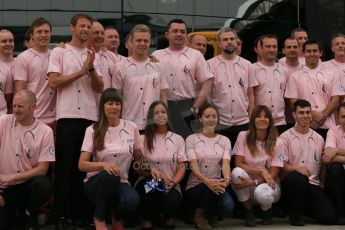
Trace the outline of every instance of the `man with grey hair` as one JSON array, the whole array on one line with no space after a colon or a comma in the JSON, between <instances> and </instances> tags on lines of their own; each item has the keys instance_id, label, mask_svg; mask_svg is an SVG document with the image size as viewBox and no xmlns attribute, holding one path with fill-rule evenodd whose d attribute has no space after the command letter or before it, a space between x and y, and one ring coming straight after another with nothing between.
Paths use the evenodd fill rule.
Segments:
<instances>
[{"instance_id":1,"label":"man with grey hair","mask_svg":"<svg viewBox=\"0 0 345 230\"><path fill-rule=\"evenodd\" d=\"M25 229L39 229L37 221L37 215L41 206L47 201L52 191L52 187L50 179L46 175L50 162L55 161L55 153L53 133L52 129L45 124L34 117L34 111L36 107L36 98L34 92L27 90L21 90L14 95L13 104L13 114L4 115L0 117L0 213L0 229L12 229L15 222L16 210L22 211L24 220L23 223L15 223L24 225Z\"/></svg>"},{"instance_id":2,"label":"man with grey hair","mask_svg":"<svg viewBox=\"0 0 345 230\"><path fill-rule=\"evenodd\" d=\"M331 44L331 49L334 54L334 59L332 59L328 61L323 63L325 69L327 69L334 73L334 75L338 78L340 82L343 87L345 86L345 35L341 33L337 33L332 37Z\"/></svg>"},{"instance_id":3,"label":"man with grey hair","mask_svg":"<svg viewBox=\"0 0 345 230\"><path fill-rule=\"evenodd\" d=\"M253 86L255 86L255 82L253 82L249 76L250 73L251 63L248 61L235 54L237 43L237 35L235 31L228 27L220 28L218 35L218 45L221 50L221 54L207 61L211 70L215 77L212 85L211 98L211 102L215 104L219 110L220 122L220 133L228 137L233 145L236 141L239 132L248 129L249 116L253 108L254 102Z\"/></svg>"}]
</instances>

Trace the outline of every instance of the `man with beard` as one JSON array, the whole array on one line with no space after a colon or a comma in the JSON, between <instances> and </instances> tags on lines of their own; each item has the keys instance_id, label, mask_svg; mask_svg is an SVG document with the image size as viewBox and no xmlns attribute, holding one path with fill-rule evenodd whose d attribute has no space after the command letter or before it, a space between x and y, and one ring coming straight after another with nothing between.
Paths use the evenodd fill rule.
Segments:
<instances>
[{"instance_id":1,"label":"man with beard","mask_svg":"<svg viewBox=\"0 0 345 230\"><path fill-rule=\"evenodd\" d=\"M172 120L172 130L185 138L192 133L191 122L194 118L193 114L197 114L200 106L204 103L210 92L213 75L209 72L207 63L201 53L197 50L186 47L187 39L187 30L185 22L180 19L173 19L168 23L166 35L169 40L169 47L165 49L156 50L153 54L159 61L166 64L166 71L168 75L167 81L169 86L168 105ZM200 85L200 91L196 90Z\"/></svg>"},{"instance_id":2,"label":"man with beard","mask_svg":"<svg viewBox=\"0 0 345 230\"><path fill-rule=\"evenodd\" d=\"M257 84L250 76L251 63L235 54L237 43L237 35L235 31L227 26L220 29L218 36L218 45L221 50L221 54L207 61L214 76L211 94L211 102L216 105L219 110L220 122L220 133L228 137L233 145L235 144L239 132L248 129L249 117L252 111L254 104L253 86Z\"/></svg>"},{"instance_id":3,"label":"man with beard","mask_svg":"<svg viewBox=\"0 0 345 230\"><path fill-rule=\"evenodd\" d=\"M282 65L275 62L277 54L278 46L278 40L276 36L271 34L267 34L260 37L259 41L260 51L260 55L261 59L257 62L252 65L251 72L251 78L253 78L257 81L257 85L254 88L255 105L266 105L271 111L277 128L279 133L283 133L286 129L285 112L285 108L284 93L288 75L286 69Z\"/></svg>"},{"instance_id":4,"label":"man with beard","mask_svg":"<svg viewBox=\"0 0 345 230\"><path fill-rule=\"evenodd\" d=\"M79 171L78 166L80 151L86 128L97 120L97 104L95 94L103 92L103 82L98 61L95 57L95 49L91 50L85 47L91 31L92 18L85 14L78 14L72 17L71 22L70 29L72 33L72 40L63 48L57 47L51 53L48 70L49 86L54 89L57 89L57 103L56 111L57 115L56 170L56 209L58 220L56 229L60 230L72 228L70 218L77 220L85 220L85 200L83 185L83 181L85 174Z\"/></svg>"}]
</instances>

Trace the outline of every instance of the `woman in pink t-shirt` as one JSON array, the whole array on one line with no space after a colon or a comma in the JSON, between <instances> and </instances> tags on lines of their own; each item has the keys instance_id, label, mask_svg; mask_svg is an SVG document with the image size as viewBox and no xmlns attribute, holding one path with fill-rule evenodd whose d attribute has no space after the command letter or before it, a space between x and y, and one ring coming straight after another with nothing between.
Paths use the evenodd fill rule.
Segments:
<instances>
[{"instance_id":1,"label":"woman in pink t-shirt","mask_svg":"<svg viewBox=\"0 0 345 230\"><path fill-rule=\"evenodd\" d=\"M130 186L128 180L128 172L133 158L136 165L142 157L140 135L136 125L132 122L120 119L122 107L122 101L116 90L112 88L108 88L102 94L99 105L99 119L95 124L87 128L85 135L79 162L79 169L87 173L84 183L85 192L87 196L95 205L94 218L94 222L98 230L103 230L107 229L105 220L111 209L112 212L112 229L117 230L124 229L121 220L122 215L135 210L139 204L140 199L135 189Z\"/></svg>"},{"instance_id":2,"label":"woman in pink t-shirt","mask_svg":"<svg viewBox=\"0 0 345 230\"><path fill-rule=\"evenodd\" d=\"M226 193L225 189L230 183L230 157L231 145L230 141L227 137L220 135L215 132L215 129L219 122L219 116L217 108L213 105L207 103L200 107L198 118L201 125L201 132L188 136L186 143L187 156L191 166L192 172L188 179L186 190L186 196L195 211L193 220L199 229L207 230L218 225L216 214L222 196Z\"/></svg>"},{"instance_id":3,"label":"woman in pink t-shirt","mask_svg":"<svg viewBox=\"0 0 345 230\"><path fill-rule=\"evenodd\" d=\"M263 211L263 224L266 225L272 224L272 216L271 209L272 203L277 202L280 197L280 188L276 181L277 176L281 167L283 167L284 153L283 143L278 137L278 133L274 125L274 121L270 111L265 105L259 105L254 108L251 116L248 131L242 131L239 135L233 150L233 155L235 155L235 164L236 168L232 171L232 186L239 200L243 205L246 211L246 216L245 225L251 227L256 225L255 215L252 209L252 204L259 204Z\"/></svg>"},{"instance_id":4,"label":"woman in pink t-shirt","mask_svg":"<svg viewBox=\"0 0 345 230\"><path fill-rule=\"evenodd\" d=\"M180 210L180 206L182 199L181 191L179 184L183 178L185 171L185 163L187 160L185 153L185 143L182 137L170 131L168 123L168 113L167 107L162 101L155 101L149 106L147 117L147 121L144 134L142 138L145 159L151 167L156 168L159 175L159 179L163 179L166 191L154 191L148 192L146 191L147 185L145 185L147 181L152 179L151 177L147 178L139 178L136 188L141 198L140 211L143 218L142 229L152 229L152 218L160 212L164 214L165 220L165 228L172 229L175 227L174 222L174 218Z\"/></svg>"}]
</instances>

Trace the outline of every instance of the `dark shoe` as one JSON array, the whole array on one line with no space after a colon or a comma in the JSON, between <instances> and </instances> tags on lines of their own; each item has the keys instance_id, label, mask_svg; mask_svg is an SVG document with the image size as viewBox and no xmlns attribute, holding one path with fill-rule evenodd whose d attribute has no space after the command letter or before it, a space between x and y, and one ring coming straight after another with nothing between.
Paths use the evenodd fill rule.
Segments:
<instances>
[{"instance_id":1,"label":"dark shoe","mask_svg":"<svg viewBox=\"0 0 345 230\"><path fill-rule=\"evenodd\" d=\"M211 227L216 228L219 226L218 217L216 216L211 216L210 218L209 216L208 222Z\"/></svg>"},{"instance_id":2,"label":"dark shoe","mask_svg":"<svg viewBox=\"0 0 345 230\"><path fill-rule=\"evenodd\" d=\"M254 211L251 208L250 210L246 210L245 218L245 222L244 225L248 227L255 227L256 225L256 219Z\"/></svg>"},{"instance_id":3,"label":"dark shoe","mask_svg":"<svg viewBox=\"0 0 345 230\"><path fill-rule=\"evenodd\" d=\"M290 224L293 226L304 226L305 224L303 215L297 212L292 212L289 214Z\"/></svg>"},{"instance_id":4,"label":"dark shoe","mask_svg":"<svg viewBox=\"0 0 345 230\"><path fill-rule=\"evenodd\" d=\"M202 209L199 208L195 210L194 219L193 217L194 222L199 230L212 230L212 228L209 224L207 218L206 218L204 213Z\"/></svg>"},{"instance_id":5,"label":"dark shoe","mask_svg":"<svg viewBox=\"0 0 345 230\"><path fill-rule=\"evenodd\" d=\"M74 230L76 229L74 225L73 225L71 220L66 218L60 218L57 222L56 227L55 225L55 230Z\"/></svg>"},{"instance_id":6,"label":"dark shoe","mask_svg":"<svg viewBox=\"0 0 345 230\"><path fill-rule=\"evenodd\" d=\"M263 215L262 218L263 216L262 223L264 225L272 225L273 221L273 218L272 209L270 209L266 211L263 211Z\"/></svg>"}]
</instances>

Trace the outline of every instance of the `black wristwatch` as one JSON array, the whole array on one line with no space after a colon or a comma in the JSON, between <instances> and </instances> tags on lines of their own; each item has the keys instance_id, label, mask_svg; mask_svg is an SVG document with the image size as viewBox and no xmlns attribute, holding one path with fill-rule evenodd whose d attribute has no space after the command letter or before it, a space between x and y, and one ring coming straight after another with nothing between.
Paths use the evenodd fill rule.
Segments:
<instances>
[{"instance_id":1,"label":"black wristwatch","mask_svg":"<svg viewBox=\"0 0 345 230\"><path fill-rule=\"evenodd\" d=\"M88 71L91 72L93 72L95 70L93 65L92 67L90 67Z\"/></svg>"}]
</instances>

